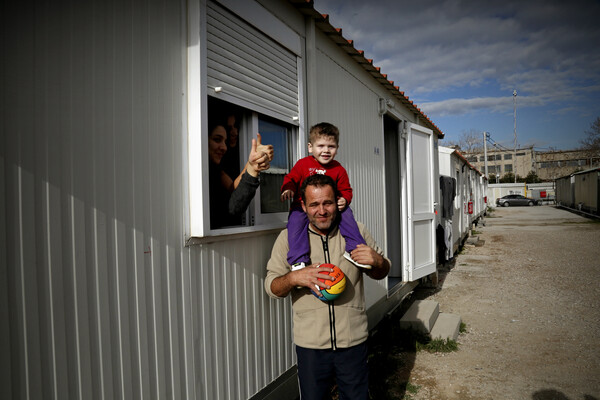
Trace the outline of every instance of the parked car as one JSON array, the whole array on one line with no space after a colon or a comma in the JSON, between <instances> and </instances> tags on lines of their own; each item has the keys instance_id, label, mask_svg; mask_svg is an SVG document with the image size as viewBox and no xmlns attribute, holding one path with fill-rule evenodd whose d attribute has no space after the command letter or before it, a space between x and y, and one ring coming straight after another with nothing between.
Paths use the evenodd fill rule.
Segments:
<instances>
[{"instance_id":1,"label":"parked car","mask_svg":"<svg viewBox=\"0 0 600 400\"><path fill-rule=\"evenodd\" d=\"M506 207L511 206L533 206L538 204L537 200L530 198L517 194L513 194L511 195L507 195L496 199L496 206L502 206Z\"/></svg>"}]
</instances>

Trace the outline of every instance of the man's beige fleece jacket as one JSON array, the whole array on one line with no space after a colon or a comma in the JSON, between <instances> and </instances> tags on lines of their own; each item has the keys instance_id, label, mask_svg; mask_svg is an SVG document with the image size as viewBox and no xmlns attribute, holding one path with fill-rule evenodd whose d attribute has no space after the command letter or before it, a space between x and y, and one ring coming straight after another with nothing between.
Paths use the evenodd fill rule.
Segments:
<instances>
[{"instance_id":1,"label":"man's beige fleece jacket","mask_svg":"<svg viewBox=\"0 0 600 400\"><path fill-rule=\"evenodd\" d=\"M367 318L365 304L363 280L364 272L343 257L345 249L345 240L336 227L326 238L310 230L309 235L311 251L310 255L312 263L324 263L329 262L336 265L345 273L347 281L345 290L340 297L331 302L324 302L313 295L308 288L293 289L291 293L293 312L293 331L295 344L302 347L314 349L331 349L352 347L365 341L368 337ZM271 290L271 284L274 279L289 272L292 268L287 262L288 245L287 230L283 230L278 237L273 247L271 257L267 265L267 275L265 281L265 289L269 296L277 298ZM363 224L358 223L360 231L367 244L383 257L382 251Z\"/></svg>"}]
</instances>

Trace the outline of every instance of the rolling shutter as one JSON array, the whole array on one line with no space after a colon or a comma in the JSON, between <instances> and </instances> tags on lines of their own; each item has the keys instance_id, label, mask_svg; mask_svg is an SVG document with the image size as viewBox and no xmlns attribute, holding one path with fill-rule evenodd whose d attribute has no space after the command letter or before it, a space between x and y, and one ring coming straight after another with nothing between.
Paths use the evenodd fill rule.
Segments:
<instances>
[{"instance_id":1,"label":"rolling shutter","mask_svg":"<svg viewBox=\"0 0 600 400\"><path fill-rule=\"evenodd\" d=\"M221 87L223 93L253 104L266 111L291 118L298 115L298 63L296 55L246 22L214 2L207 2L207 80L209 89Z\"/></svg>"}]
</instances>

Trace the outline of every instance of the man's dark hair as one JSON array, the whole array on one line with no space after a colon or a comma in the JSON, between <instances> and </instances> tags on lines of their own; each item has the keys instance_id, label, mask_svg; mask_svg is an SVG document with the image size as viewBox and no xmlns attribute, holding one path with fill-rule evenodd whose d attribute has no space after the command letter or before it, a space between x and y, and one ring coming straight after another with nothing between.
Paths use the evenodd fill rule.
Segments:
<instances>
[{"instance_id":1,"label":"man's dark hair","mask_svg":"<svg viewBox=\"0 0 600 400\"><path fill-rule=\"evenodd\" d=\"M309 186L322 187L327 186L331 186L333 190L335 198L337 199L338 193L336 182L330 177L326 175L316 174L311 176L310 176L304 180L301 186L300 191L300 195L303 202L305 202L305 198L306 188Z\"/></svg>"}]
</instances>

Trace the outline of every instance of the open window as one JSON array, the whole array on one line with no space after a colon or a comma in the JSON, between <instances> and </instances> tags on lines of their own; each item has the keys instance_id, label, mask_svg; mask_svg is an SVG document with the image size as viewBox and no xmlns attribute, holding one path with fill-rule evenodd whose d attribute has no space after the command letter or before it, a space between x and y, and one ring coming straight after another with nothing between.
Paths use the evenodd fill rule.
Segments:
<instances>
[{"instance_id":1,"label":"open window","mask_svg":"<svg viewBox=\"0 0 600 400\"><path fill-rule=\"evenodd\" d=\"M296 32L256 2L208 1L195 3L197 14L189 19L188 74L188 128L189 228L186 234L191 238L216 236L285 227L289 205L280 201L280 187L284 176L290 169L304 143L299 132L304 123L302 108L302 39ZM252 140L260 131L263 144L272 144L275 149L275 156L270 169L260 173L260 185L249 203L244 202L244 211L231 217L225 215L227 195L216 185L219 181L209 151L211 143L210 134L216 125L221 125L221 150L227 146L217 169L227 174L227 184L235 180L246 164L250 153Z\"/></svg>"},{"instance_id":2,"label":"open window","mask_svg":"<svg viewBox=\"0 0 600 400\"><path fill-rule=\"evenodd\" d=\"M296 154L297 128L292 125L237 105L209 96L207 104L208 112L208 173L206 177L209 202L208 218L211 232L226 229L226 233L234 233L250 226L274 227L283 225L286 220L290 202L280 202L280 190L284 177L290 170ZM229 211L229 200L235 187L235 182L243 172L250 153L253 139L257 139L256 131L261 134L262 144L271 144L274 148L274 156L269 169L260 173L259 178L260 185L244 212L232 215Z\"/></svg>"},{"instance_id":3,"label":"open window","mask_svg":"<svg viewBox=\"0 0 600 400\"><path fill-rule=\"evenodd\" d=\"M258 115L258 131L262 137L263 143L272 144L276 150L270 168L261 174L260 195L260 208L258 214L257 222L262 224L276 222L285 219L290 206L289 201L281 202L280 197L280 190L285 176L291 169L293 165L293 161L297 158L294 150L297 139L296 129L290 125L285 124L275 119Z\"/></svg>"}]
</instances>

